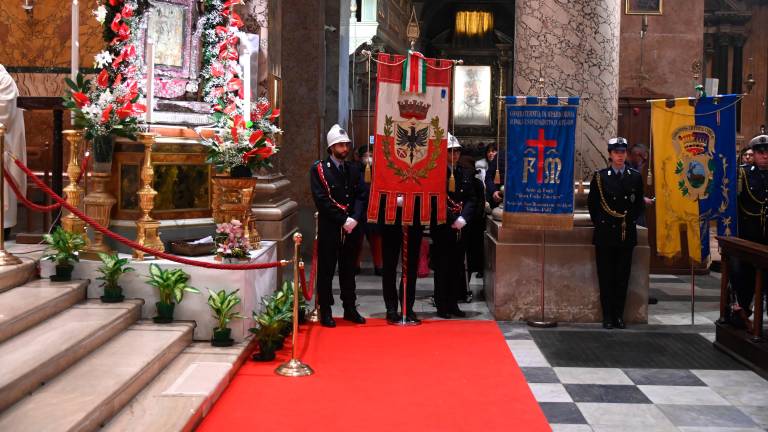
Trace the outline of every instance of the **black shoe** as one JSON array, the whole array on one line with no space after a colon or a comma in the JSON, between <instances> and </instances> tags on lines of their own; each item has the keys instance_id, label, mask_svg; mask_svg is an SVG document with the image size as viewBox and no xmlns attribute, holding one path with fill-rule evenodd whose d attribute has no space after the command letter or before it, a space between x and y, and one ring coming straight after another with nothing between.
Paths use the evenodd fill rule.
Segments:
<instances>
[{"instance_id":1,"label":"black shoe","mask_svg":"<svg viewBox=\"0 0 768 432\"><path fill-rule=\"evenodd\" d=\"M437 314L438 317L445 319L451 319L452 317L453 316L449 313L445 311L438 311Z\"/></svg>"},{"instance_id":2,"label":"black shoe","mask_svg":"<svg viewBox=\"0 0 768 432\"><path fill-rule=\"evenodd\" d=\"M626 326L622 318L617 318L614 323L615 327L619 329L625 329L626 327Z\"/></svg>"},{"instance_id":3,"label":"black shoe","mask_svg":"<svg viewBox=\"0 0 768 432\"><path fill-rule=\"evenodd\" d=\"M330 313L327 314L321 313L320 320L320 324L325 327L332 328L336 327L336 323L334 319Z\"/></svg>"},{"instance_id":4,"label":"black shoe","mask_svg":"<svg viewBox=\"0 0 768 432\"><path fill-rule=\"evenodd\" d=\"M349 309L345 309L343 319L349 321L359 324L365 324L366 322L365 318L360 315L356 309L353 308Z\"/></svg>"},{"instance_id":5,"label":"black shoe","mask_svg":"<svg viewBox=\"0 0 768 432\"><path fill-rule=\"evenodd\" d=\"M421 321L416 315L414 312L410 311L406 315L405 321L409 323L417 323L415 324L421 323Z\"/></svg>"},{"instance_id":6,"label":"black shoe","mask_svg":"<svg viewBox=\"0 0 768 432\"><path fill-rule=\"evenodd\" d=\"M602 326L605 329L613 329L613 323L610 321L603 321Z\"/></svg>"},{"instance_id":7,"label":"black shoe","mask_svg":"<svg viewBox=\"0 0 768 432\"><path fill-rule=\"evenodd\" d=\"M387 322L392 324L400 322L402 320L402 316L396 311L387 311L386 316L386 318Z\"/></svg>"},{"instance_id":8,"label":"black shoe","mask_svg":"<svg viewBox=\"0 0 768 432\"><path fill-rule=\"evenodd\" d=\"M449 313L454 316L458 317L463 318L467 316L465 312L460 310L457 305L455 308L451 309Z\"/></svg>"},{"instance_id":9,"label":"black shoe","mask_svg":"<svg viewBox=\"0 0 768 432\"><path fill-rule=\"evenodd\" d=\"M375 267L374 270L374 275L377 276L381 276L383 275L383 271L382 268L379 268Z\"/></svg>"}]
</instances>

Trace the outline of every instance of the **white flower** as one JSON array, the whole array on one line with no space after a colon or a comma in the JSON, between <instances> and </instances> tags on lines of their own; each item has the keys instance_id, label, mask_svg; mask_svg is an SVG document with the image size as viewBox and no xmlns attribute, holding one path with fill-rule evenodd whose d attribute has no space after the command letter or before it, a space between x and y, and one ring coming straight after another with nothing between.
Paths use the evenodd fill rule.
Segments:
<instances>
[{"instance_id":1,"label":"white flower","mask_svg":"<svg viewBox=\"0 0 768 432\"><path fill-rule=\"evenodd\" d=\"M106 17L107 12L105 7L104 5L100 5L96 10L92 11L96 19L99 23L103 25L104 22Z\"/></svg>"},{"instance_id":2,"label":"white flower","mask_svg":"<svg viewBox=\"0 0 768 432\"><path fill-rule=\"evenodd\" d=\"M100 107L95 104L87 104L89 105L84 106L81 110L86 116L91 118L94 119L98 118L101 116L102 110Z\"/></svg>"},{"instance_id":3,"label":"white flower","mask_svg":"<svg viewBox=\"0 0 768 432\"><path fill-rule=\"evenodd\" d=\"M111 102L112 104L113 96L109 90L105 90L99 97L98 101L97 102L98 106L103 109L107 107Z\"/></svg>"},{"instance_id":4,"label":"white flower","mask_svg":"<svg viewBox=\"0 0 768 432\"><path fill-rule=\"evenodd\" d=\"M113 58L109 52L105 50L103 50L95 56L95 66L98 68L102 68L109 64L113 59Z\"/></svg>"}]
</instances>

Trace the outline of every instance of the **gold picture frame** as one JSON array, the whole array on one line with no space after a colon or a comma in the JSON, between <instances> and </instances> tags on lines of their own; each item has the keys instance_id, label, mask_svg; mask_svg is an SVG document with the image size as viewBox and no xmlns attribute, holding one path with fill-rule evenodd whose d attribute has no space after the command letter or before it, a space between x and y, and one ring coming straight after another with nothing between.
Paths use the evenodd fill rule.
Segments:
<instances>
[{"instance_id":1,"label":"gold picture frame","mask_svg":"<svg viewBox=\"0 0 768 432\"><path fill-rule=\"evenodd\" d=\"M663 0L625 0L625 14L630 15L663 15Z\"/></svg>"}]
</instances>

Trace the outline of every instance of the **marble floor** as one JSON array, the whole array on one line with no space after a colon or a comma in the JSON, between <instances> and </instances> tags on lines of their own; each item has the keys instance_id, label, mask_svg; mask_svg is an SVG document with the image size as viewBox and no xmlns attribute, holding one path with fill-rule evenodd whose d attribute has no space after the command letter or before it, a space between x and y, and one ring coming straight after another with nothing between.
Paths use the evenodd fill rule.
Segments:
<instances>
[{"instance_id":1,"label":"marble floor","mask_svg":"<svg viewBox=\"0 0 768 432\"><path fill-rule=\"evenodd\" d=\"M527 326L519 322L497 322L515 359L525 375L534 396L539 403L554 431L593 432L612 431L679 431L692 432L761 431L768 430L768 382L749 370L634 369L589 367L553 367L532 337ZM649 305L649 324L632 326L625 331L655 331L693 333L714 341L714 320L718 318L719 273L706 276L697 276L695 282L696 302L691 326L690 276L651 275L651 296L658 298L658 304ZM364 316L382 318L384 314L380 277L374 276L371 269L364 269L357 279L358 309ZM438 319L430 299L433 289L433 278L418 279L415 310L421 318ZM493 319L482 298L482 280L472 277L470 285L475 295L472 303L459 305L468 314L467 319ZM619 330L603 330L596 324L561 325L561 328L587 329L598 332ZM340 316L342 312L336 289L334 314Z\"/></svg>"}]
</instances>

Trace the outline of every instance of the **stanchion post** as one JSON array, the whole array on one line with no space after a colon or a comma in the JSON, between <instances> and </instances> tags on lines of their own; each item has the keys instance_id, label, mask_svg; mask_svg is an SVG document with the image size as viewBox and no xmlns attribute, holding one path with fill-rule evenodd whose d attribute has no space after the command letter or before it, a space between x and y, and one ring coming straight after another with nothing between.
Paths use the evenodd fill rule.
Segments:
<instances>
[{"instance_id":1,"label":"stanchion post","mask_svg":"<svg viewBox=\"0 0 768 432\"><path fill-rule=\"evenodd\" d=\"M67 202L73 206L82 209L84 190L78 185L77 181L82 171L79 162L79 153L83 142L84 136L82 130L66 130L62 132L70 146L70 155L67 170L67 174L69 179L69 183L63 190ZM66 231L83 235L85 238L85 223L66 209L64 215L61 220L62 228Z\"/></svg>"},{"instance_id":2,"label":"stanchion post","mask_svg":"<svg viewBox=\"0 0 768 432\"><path fill-rule=\"evenodd\" d=\"M0 266L15 265L23 263L19 258L6 251L4 243L5 241L4 231L5 227L4 224L5 208L4 184L0 184ZM3 157L0 160L0 177L4 182L5 170L5 138L6 126L0 122L0 155Z\"/></svg>"},{"instance_id":3,"label":"stanchion post","mask_svg":"<svg viewBox=\"0 0 768 432\"><path fill-rule=\"evenodd\" d=\"M310 366L301 362L296 356L296 350L298 330L298 322L299 318L298 309L298 296L300 295L299 286L299 254L302 236L299 232L293 235L294 245L294 249L293 268L294 272L293 295L293 323L291 355L291 360L278 366L275 371L278 374L283 376L296 377L312 375L314 372Z\"/></svg>"},{"instance_id":4,"label":"stanchion post","mask_svg":"<svg viewBox=\"0 0 768 432\"><path fill-rule=\"evenodd\" d=\"M159 234L160 222L152 218L150 214L154 206L154 201L157 191L153 189L154 176L154 172L151 160L152 150L156 135L153 133L139 133L138 138L145 148L143 165L141 175L143 186L138 192L139 204L143 214L136 222L137 230L136 242L144 246L160 251L164 251L164 247ZM143 260L145 256L144 252L135 249L132 256L136 260Z\"/></svg>"},{"instance_id":5,"label":"stanchion post","mask_svg":"<svg viewBox=\"0 0 768 432\"><path fill-rule=\"evenodd\" d=\"M316 323L320 321L319 312L318 297L319 297L315 291L315 286L316 282L315 278L310 278L310 282L313 293L314 299L314 308L312 312L308 315L308 321L311 322ZM314 242L313 247L313 251L317 251L317 243L318 239L317 235L318 231L318 212L315 212L314 215L315 225ZM312 272L316 274L317 270L316 268L317 264L317 257L313 252Z\"/></svg>"}]
</instances>

